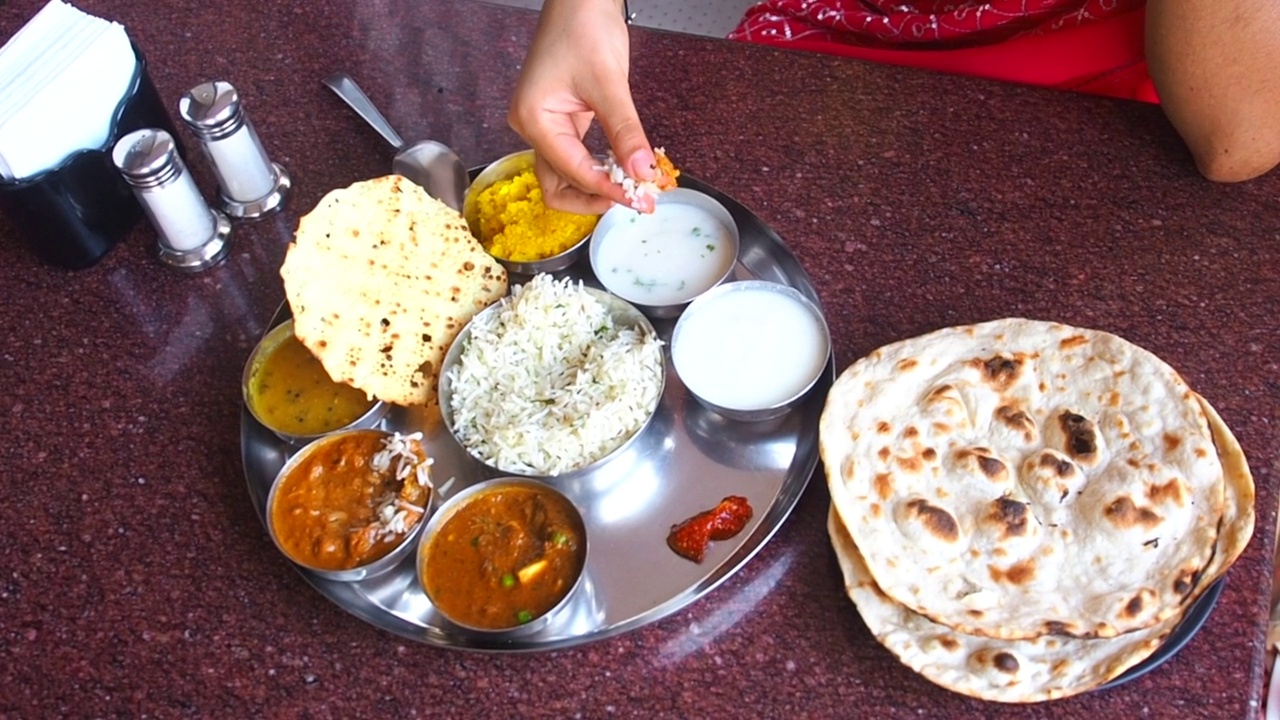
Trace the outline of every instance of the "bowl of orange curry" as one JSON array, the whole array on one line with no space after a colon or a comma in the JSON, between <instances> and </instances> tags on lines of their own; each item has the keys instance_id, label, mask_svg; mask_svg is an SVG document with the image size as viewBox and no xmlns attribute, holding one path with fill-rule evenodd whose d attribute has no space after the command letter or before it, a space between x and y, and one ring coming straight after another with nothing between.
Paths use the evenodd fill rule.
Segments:
<instances>
[{"instance_id":1,"label":"bowl of orange curry","mask_svg":"<svg viewBox=\"0 0 1280 720\"><path fill-rule=\"evenodd\" d=\"M421 442L421 435L362 429L331 434L306 445L280 469L267 498L267 525L270 536L282 553L297 565L327 579L348 582L374 577L394 567L411 551L436 501L430 474L431 460Z\"/></svg>"},{"instance_id":2,"label":"bowl of orange curry","mask_svg":"<svg viewBox=\"0 0 1280 720\"><path fill-rule=\"evenodd\" d=\"M331 379L319 361L294 335L293 320L289 319L268 331L251 354L242 374L242 387L245 404L255 419L282 439L294 445L303 445L327 434L343 430L375 427L387 413L387 404L369 397L362 391Z\"/></svg>"},{"instance_id":3,"label":"bowl of orange curry","mask_svg":"<svg viewBox=\"0 0 1280 720\"><path fill-rule=\"evenodd\" d=\"M484 481L456 493L431 517L418 543L418 578L427 597L446 622L473 634L525 635L546 628L570 602L583 577L587 554L587 538L582 514L570 499L550 485L526 478L504 477Z\"/></svg>"}]
</instances>

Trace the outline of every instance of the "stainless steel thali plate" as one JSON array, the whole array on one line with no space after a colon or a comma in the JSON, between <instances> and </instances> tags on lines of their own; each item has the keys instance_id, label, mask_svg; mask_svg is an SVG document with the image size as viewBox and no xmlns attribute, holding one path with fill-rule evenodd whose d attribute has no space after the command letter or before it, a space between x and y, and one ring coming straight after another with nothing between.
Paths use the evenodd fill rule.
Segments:
<instances>
[{"instance_id":1,"label":"stainless steel thali plate","mask_svg":"<svg viewBox=\"0 0 1280 720\"><path fill-rule=\"evenodd\" d=\"M591 473L555 483L582 511L592 549L581 588L568 608L545 628L515 640L497 640L456 630L443 621L419 586L412 556L381 577L353 583L332 582L300 569L304 578L330 601L378 628L431 645L481 650L532 651L562 648L617 635L655 621L694 602L740 569L769 541L796 504L818 464L817 423L836 370L831 352L821 379L793 411L775 420L751 423L730 421L703 408L686 390L666 356L667 382L651 426L623 453ZM732 279L764 279L793 286L818 305L813 283L781 239L751 211L697 179L682 174L680 184L711 195L729 209L741 232L741 246ZM489 476L450 436L436 409L393 408L383 423L389 429L424 432L424 442L435 459L433 474L437 486L456 478L441 500ZM701 565L678 557L665 543L671 526L712 507L726 495L746 495L756 513L744 531L729 541L713 543ZM264 519L270 482L294 449L241 410L242 452L250 496L260 519ZM599 288L585 257L555 276L572 276ZM653 321L660 338L669 344L675 318ZM272 325L285 319L286 306ZM528 280L514 275L512 284Z\"/></svg>"}]
</instances>

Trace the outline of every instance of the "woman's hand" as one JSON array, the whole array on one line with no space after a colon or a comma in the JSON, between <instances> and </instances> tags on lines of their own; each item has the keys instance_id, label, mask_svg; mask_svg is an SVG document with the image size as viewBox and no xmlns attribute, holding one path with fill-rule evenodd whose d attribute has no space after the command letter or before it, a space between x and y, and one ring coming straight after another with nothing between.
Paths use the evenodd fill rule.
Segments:
<instances>
[{"instance_id":1,"label":"woman's hand","mask_svg":"<svg viewBox=\"0 0 1280 720\"><path fill-rule=\"evenodd\" d=\"M586 214L603 213L613 202L628 204L621 187L609 181L607 174L595 169L600 162L591 156L581 140L596 116L621 166L636 180L652 179L654 159L652 149L644 133L629 89L629 38L620 0L546 0L509 109L508 122L535 150L535 171L548 207Z\"/></svg>"}]
</instances>

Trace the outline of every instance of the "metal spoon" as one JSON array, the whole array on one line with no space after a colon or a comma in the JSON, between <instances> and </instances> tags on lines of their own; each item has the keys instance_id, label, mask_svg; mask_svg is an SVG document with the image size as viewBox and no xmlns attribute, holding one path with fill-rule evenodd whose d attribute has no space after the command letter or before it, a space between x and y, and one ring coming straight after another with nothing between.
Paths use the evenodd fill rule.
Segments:
<instances>
[{"instance_id":1,"label":"metal spoon","mask_svg":"<svg viewBox=\"0 0 1280 720\"><path fill-rule=\"evenodd\" d=\"M331 89L398 150L392 162L392 172L403 176L425 188L428 193L457 210L461 211L468 182L468 173L460 158L448 147L436 141L425 140L406 145L404 141L361 89L347 73L339 72L324 78L323 83Z\"/></svg>"}]
</instances>

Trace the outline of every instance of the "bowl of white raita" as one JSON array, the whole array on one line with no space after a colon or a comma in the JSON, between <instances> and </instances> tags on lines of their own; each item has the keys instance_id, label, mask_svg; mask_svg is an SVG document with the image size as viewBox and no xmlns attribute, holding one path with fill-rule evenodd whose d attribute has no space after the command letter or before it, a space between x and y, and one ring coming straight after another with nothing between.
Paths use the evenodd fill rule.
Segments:
<instances>
[{"instance_id":1,"label":"bowl of white raita","mask_svg":"<svg viewBox=\"0 0 1280 720\"><path fill-rule=\"evenodd\" d=\"M605 289L631 303L651 318L668 318L677 316L698 296L725 281L732 273L738 254L740 239L738 228L729 211L719 202L707 194L687 188L675 188L658 194L653 213L643 213L617 204L603 215L594 230L589 245L590 264L598 280Z\"/></svg>"},{"instance_id":2,"label":"bowl of white raita","mask_svg":"<svg viewBox=\"0 0 1280 720\"><path fill-rule=\"evenodd\" d=\"M693 301L675 325L671 341L671 358L676 373L695 399L706 407L732 420L757 421L780 417L798 404L822 375L830 353L830 335L819 307L793 287L761 280L748 280L721 284Z\"/></svg>"}]
</instances>

